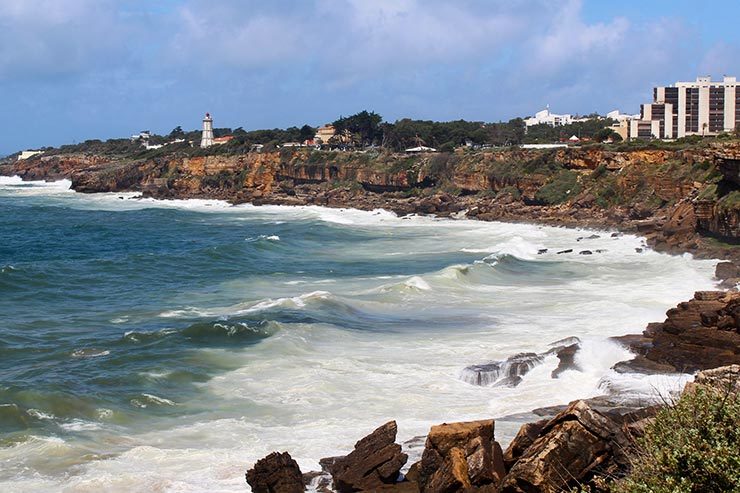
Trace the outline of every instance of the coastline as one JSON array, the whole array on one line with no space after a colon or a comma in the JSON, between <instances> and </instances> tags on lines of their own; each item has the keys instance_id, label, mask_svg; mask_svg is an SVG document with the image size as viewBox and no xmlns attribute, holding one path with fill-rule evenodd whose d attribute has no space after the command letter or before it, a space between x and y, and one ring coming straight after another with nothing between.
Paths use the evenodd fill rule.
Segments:
<instances>
[{"instance_id":1,"label":"coastline","mask_svg":"<svg viewBox=\"0 0 740 493\"><path fill-rule=\"evenodd\" d=\"M284 193L278 193L266 198L248 201L236 194L216 192L212 193L190 193L179 195L138 185L118 191L132 191L143 192L143 196L159 199L218 199L233 204L251 202L257 205L317 205L333 208L355 208L363 210L386 209L401 215L416 213L451 219L461 217L486 221L518 222L528 224L604 230L616 229L632 234L649 233L644 236L648 245L659 251L676 254L690 253L698 258L709 258L720 256L736 261L737 255L734 249L718 248L700 241L694 245L684 241L674 242L666 241L666 237L660 230L671 218L667 216L658 218L634 219L625 222L624 217L612 215L607 210L602 214L596 214L591 210L584 210L582 214L574 214L571 207L551 207L518 205L511 202L502 204L492 200L488 203L476 197L456 197L442 193L420 199L390 196L364 190L340 189L326 192L314 190L302 197ZM563 411L562 407L538 410L525 419L554 415ZM592 401L591 405L600 406L602 410L615 407L615 403ZM729 280L735 277L732 270L727 270ZM88 188L84 192L93 192Z\"/></svg>"}]
</instances>

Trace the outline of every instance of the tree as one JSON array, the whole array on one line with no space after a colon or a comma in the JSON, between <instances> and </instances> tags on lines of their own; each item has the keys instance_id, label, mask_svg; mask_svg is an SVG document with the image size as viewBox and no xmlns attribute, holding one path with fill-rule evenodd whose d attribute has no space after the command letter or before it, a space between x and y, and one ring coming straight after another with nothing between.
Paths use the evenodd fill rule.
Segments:
<instances>
[{"instance_id":1,"label":"tree","mask_svg":"<svg viewBox=\"0 0 740 493\"><path fill-rule=\"evenodd\" d=\"M315 136L317 129L308 125L303 125L300 129L300 140L303 141L311 139Z\"/></svg>"},{"instance_id":2,"label":"tree","mask_svg":"<svg viewBox=\"0 0 740 493\"><path fill-rule=\"evenodd\" d=\"M168 136L171 139L182 139L185 137L185 133L182 129L181 126L177 126L172 130Z\"/></svg>"},{"instance_id":3,"label":"tree","mask_svg":"<svg viewBox=\"0 0 740 493\"><path fill-rule=\"evenodd\" d=\"M343 134L346 129L357 136L358 140L364 144L370 144L382 137L382 133L380 125L382 121L382 117L378 114L374 112L369 112L363 109L363 111L348 117L341 117L332 124L338 134Z\"/></svg>"}]
</instances>

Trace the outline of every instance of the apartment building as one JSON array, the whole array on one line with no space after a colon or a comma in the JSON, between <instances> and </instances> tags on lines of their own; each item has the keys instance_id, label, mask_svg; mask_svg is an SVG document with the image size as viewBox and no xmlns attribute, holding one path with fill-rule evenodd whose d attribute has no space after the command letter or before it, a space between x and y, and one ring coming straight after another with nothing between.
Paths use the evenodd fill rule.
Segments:
<instances>
[{"instance_id":1,"label":"apartment building","mask_svg":"<svg viewBox=\"0 0 740 493\"><path fill-rule=\"evenodd\" d=\"M653 88L653 102L641 105L641 119L630 121L630 138L650 138L671 139L694 135L715 135L722 132L731 132L740 126L740 93L737 89L738 84L736 78L725 76L722 81L713 81L708 77L697 77L696 82L677 82L671 86Z\"/></svg>"}]
</instances>

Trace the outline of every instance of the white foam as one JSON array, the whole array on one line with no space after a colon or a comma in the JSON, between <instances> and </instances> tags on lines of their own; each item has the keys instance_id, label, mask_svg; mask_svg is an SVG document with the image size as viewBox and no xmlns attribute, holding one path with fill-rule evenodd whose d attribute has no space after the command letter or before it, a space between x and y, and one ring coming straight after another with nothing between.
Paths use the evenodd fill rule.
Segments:
<instances>
[{"instance_id":1,"label":"white foam","mask_svg":"<svg viewBox=\"0 0 740 493\"><path fill-rule=\"evenodd\" d=\"M94 199L80 194L65 198L95 208L178 207L239 220L331 223L331 227L372 235L372 239L326 253L342 263L388 262L389 272L362 277L291 274L225 281L201 298L174 303L159 317L218 319L284 309L320 308L322 302L333 301L360 308L368 317L355 322L358 330L347 330L331 324L288 323L258 344L225 350L201 349L188 354L197 362L228 360L234 369L197 385L196 397L177 396L174 401L150 392L136 397L129 412L148 414L154 405L181 412L171 419L138 419L122 430L90 430L96 441L39 446L31 442L0 451L0 461L13 467L0 472L0 490L137 491L244 491L244 469L273 450L289 450L304 471L318 469L318 458L347 453L358 439L390 419L398 420L400 442L426 433L432 423L496 417L601 394L611 388L647 399L684 382L687 376L652 378L612 372L611 365L629 356L623 348L606 340L609 336L640 332L648 322L664 319L664 312L697 290L711 289L714 262L635 251L644 240L631 234L612 239L608 233L578 243L575 238L594 232L527 225L444 220L417 216L400 219L391 213L280 206L233 206L217 201L162 201L105 196ZM465 366L503 359L522 351L546 351L550 342L577 335L584 343L575 360L579 368L550 378L559 361L553 355L531 370L516 388L487 388L470 385L457 378ZM521 273L499 282L491 267L473 263L490 254L507 254L531 261ZM429 272L413 271L416 259L454 258L456 263ZM159 367L141 373L155 383L168 375ZM497 427L497 438L505 443L517 430ZM579 250L607 249L607 253L578 256ZM232 300L216 307L211 300L221 294ZM331 293L320 288L332 280ZM555 252L573 248L574 253L559 255ZM407 262L402 270L391 271L400 262Z\"/></svg>"}]
</instances>

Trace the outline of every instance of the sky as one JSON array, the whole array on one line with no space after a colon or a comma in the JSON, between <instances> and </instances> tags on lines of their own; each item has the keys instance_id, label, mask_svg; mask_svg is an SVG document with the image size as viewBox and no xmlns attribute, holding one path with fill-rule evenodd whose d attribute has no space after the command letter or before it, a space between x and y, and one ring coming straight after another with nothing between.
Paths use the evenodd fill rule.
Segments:
<instances>
[{"instance_id":1,"label":"sky","mask_svg":"<svg viewBox=\"0 0 740 493\"><path fill-rule=\"evenodd\" d=\"M639 104L651 100L653 86L694 79L698 75L740 75L740 0L619 0L195 0L0 0L0 106L5 120L0 135L0 156L35 147L128 136L143 130L166 134L178 125L187 130L200 128L203 114L209 110L217 127L253 129L323 124L365 109L381 114L387 122L407 117L416 119L496 121L531 115L549 104L552 112L579 114L617 110L627 113L639 113Z\"/></svg>"}]
</instances>

